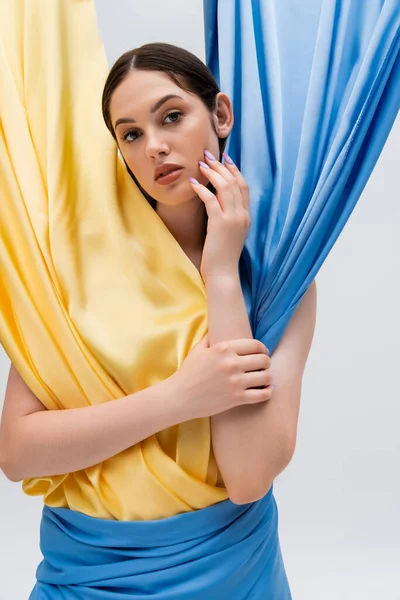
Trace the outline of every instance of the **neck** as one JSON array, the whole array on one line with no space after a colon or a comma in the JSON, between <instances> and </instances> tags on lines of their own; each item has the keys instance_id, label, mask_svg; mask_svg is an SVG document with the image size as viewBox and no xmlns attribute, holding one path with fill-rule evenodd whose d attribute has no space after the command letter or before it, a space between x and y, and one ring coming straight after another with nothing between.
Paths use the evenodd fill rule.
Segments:
<instances>
[{"instance_id":1,"label":"neck","mask_svg":"<svg viewBox=\"0 0 400 600\"><path fill-rule=\"evenodd\" d=\"M201 256L206 235L207 215L205 207L202 201L196 195L196 198L181 205L175 206L169 206L157 202L156 211L159 216L185 252L193 262L197 261Z\"/></svg>"}]
</instances>

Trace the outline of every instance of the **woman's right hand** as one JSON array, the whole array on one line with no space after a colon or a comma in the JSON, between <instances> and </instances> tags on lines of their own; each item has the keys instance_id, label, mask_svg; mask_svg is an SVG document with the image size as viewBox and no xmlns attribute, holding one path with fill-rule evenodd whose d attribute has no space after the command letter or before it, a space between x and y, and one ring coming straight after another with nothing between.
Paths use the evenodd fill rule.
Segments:
<instances>
[{"instance_id":1,"label":"woman's right hand","mask_svg":"<svg viewBox=\"0 0 400 600\"><path fill-rule=\"evenodd\" d=\"M272 395L272 382L269 370L271 363L267 348L260 341L253 339L239 339L218 343L210 347L208 337L206 335L190 352L178 370L171 377L177 386L176 390L185 405L185 413L189 419L212 416L240 405L264 402L270 399ZM260 389L253 389L261 386L270 386Z\"/></svg>"}]
</instances>

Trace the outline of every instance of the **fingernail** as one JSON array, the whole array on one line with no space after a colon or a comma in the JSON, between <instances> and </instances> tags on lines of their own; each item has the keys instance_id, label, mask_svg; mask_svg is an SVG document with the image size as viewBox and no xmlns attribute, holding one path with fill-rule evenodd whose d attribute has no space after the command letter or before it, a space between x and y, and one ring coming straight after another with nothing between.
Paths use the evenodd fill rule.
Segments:
<instances>
[{"instance_id":1,"label":"fingernail","mask_svg":"<svg viewBox=\"0 0 400 600\"><path fill-rule=\"evenodd\" d=\"M192 183L196 185L199 185L199 183L195 178L191 177L189 178Z\"/></svg>"},{"instance_id":2,"label":"fingernail","mask_svg":"<svg viewBox=\"0 0 400 600\"><path fill-rule=\"evenodd\" d=\"M271 386L272 391L273 390L275 390L275 386L276 387L273 383Z\"/></svg>"},{"instance_id":3,"label":"fingernail","mask_svg":"<svg viewBox=\"0 0 400 600\"><path fill-rule=\"evenodd\" d=\"M212 153L207 150L204 150L204 153L206 157L213 161L217 160L216 159L213 155Z\"/></svg>"},{"instance_id":4,"label":"fingernail","mask_svg":"<svg viewBox=\"0 0 400 600\"><path fill-rule=\"evenodd\" d=\"M233 161L228 154L224 152L223 155L223 156L225 160L228 164L232 164L233 166L234 162Z\"/></svg>"},{"instance_id":5,"label":"fingernail","mask_svg":"<svg viewBox=\"0 0 400 600\"><path fill-rule=\"evenodd\" d=\"M210 168L207 164L202 161L199 161L199 164L203 167L208 169Z\"/></svg>"}]
</instances>

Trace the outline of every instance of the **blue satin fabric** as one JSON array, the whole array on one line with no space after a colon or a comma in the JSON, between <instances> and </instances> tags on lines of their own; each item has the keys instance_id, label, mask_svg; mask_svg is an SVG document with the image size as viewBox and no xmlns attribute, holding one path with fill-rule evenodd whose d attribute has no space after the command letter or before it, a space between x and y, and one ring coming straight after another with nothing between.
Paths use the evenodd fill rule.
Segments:
<instances>
[{"instance_id":1,"label":"blue satin fabric","mask_svg":"<svg viewBox=\"0 0 400 600\"><path fill-rule=\"evenodd\" d=\"M400 107L400 0L215 0L204 0L206 61L223 91L232 99L235 123L227 144L227 151L239 167L249 185L251 201L250 208L252 223L240 263L240 274L254 337L260 340L273 352L309 285L313 280L343 228L356 204L379 156ZM385 198L377 199L377 210L385 210Z\"/></svg>"},{"instance_id":2,"label":"blue satin fabric","mask_svg":"<svg viewBox=\"0 0 400 600\"><path fill-rule=\"evenodd\" d=\"M254 503L236 506L229 499L205 509L156 521L113 521L93 518L67 509L54 509L44 505L41 524L41 548L44 558L36 570L37 582L28 600L116 600L122 597L138 600L144 600L150 596L156 600L220 600L225 597L234 600L292 600L282 559L277 531L278 517L272 486L265 497Z\"/></svg>"}]
</instances>

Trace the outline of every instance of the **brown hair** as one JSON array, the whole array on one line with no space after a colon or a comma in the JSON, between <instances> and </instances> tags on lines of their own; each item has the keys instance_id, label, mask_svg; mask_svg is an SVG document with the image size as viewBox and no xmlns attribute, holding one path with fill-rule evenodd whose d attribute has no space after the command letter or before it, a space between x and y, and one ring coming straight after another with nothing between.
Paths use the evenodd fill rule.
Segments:
<instances>
[{"instance_id":1,"label":"brown hair","mask_svg":"<svg viewBox=\"0 0 400 600\"><path fill-rule=\"evenodd\" d=\"M115 62L110 71L106 80L102 96L102 111L104 120L109 131L116 141L116 135L110 118L110 102L115 89L122 83L130 71L137 70L143 70L164 72L182 89L188 92L196 94L203 102L210 114L210 120L215 131L214 123L211 117L211 113L216 109L216 97L220 90L216 81L208 67L196 56L183 48L173 45L159 42L146 44L125 53ZM126 163L125 164L128 172L150 204L155 208L155 201L140 185ZM220 160L226 145L227 138L219 138ZM210 183L210 190L215 191Z\"/></svg>"}]
</instances>

